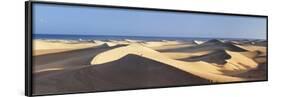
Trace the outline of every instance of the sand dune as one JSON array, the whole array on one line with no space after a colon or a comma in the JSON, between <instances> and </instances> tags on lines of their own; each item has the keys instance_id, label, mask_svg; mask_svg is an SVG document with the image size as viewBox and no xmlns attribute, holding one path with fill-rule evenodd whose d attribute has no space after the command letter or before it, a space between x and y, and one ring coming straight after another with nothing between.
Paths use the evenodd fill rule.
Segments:
<instances>
[{"instance_id":1,"label":"sand dune","mask_svg":"<svg viewBox=\"0 0 281 97\"><path fill-rule=\"evenodd\" d=\"M97 45L106 45L110 47L111 47L121 44L128 44L124 42L119 41L121 42L113 40L106 41L94 40L93 43L95 43Z\"/></svg>"},{"instance_id":2,"label":"sand dune","mask_svg":"<svg viewBox=\"0 0 281 97\"><path fill-rule=\"evenodd\" d=\"M191 62L198 62L203 61L209 63L213 63L213 65L219 65L219 67L217 70L221 71L225 71L222 73L227 74L234 74L232 73L238 74L250 70L254 69L258 67L258 63L253 60L253 59L246 56L240 53L224 50L215 50L217 51L210 52L210 53L197 56L192 56L187 58L181 59L180 60ZM211 66L207 67L210 68L210 67Z\"/></svg>"},{"instance_id":3,"label":"sand dune","mask_svg":"<svg viewBox=\"0 0 281 97\"><path fill-rule=\"evenodd\" d=\"M265 64L267 60L266 61L267 57L267 48L266 46L254 45L236 45L244 49L248 50L248 52L241 52L241 54L242 54L249 57L253 59L258 63L261 64Z\"/></svg>"},{"instance_id":4,"label":"sand dune","mask_svg":"<svg viewBox=\"0 0 281 97\"><path fill-rule=\"evenodd\" d=\"M93 65L97 65L106 63L114 61L121 59L125 56L129 54L139 55L139 56L154 60L168 65L179 69L184 71L195 75L212 81L217 82L223 82L236 81L240 81L244 79L232 77L228 76L220 75L207 72L206 71L201 69L202 68L196 68L196 65L199 64L207 64L208 66L208 63L200 62L187 62L175 60L169 58L161 54L161 53L146 47L136 44L133 44L125 47L122 47L107 51L99 54L95 57L94 58L91 63Z\"/></svg>"},{"instance_id":5,"label":"sand dune","mask_svg":"<svg viewBox=\"0 0 281 97\"><path fill-rule=\"evenodd\" d=\"M136 40L128 39L123 40L130 43L134 43L141 42L141 40Z\"/></svg>"},{"instance_id":6,"label":"sand dune","mask_svg":"<svg viewBox=\"0 0 281 97\"><path fill-rule=\"evenodd\" d=\"M88 43L70 43L59 41L49 41L39 40L35 40L33 43L33 47L34 51L33 55L38 56L36 55L41 55L55 53L63 52L68 51L80 49L93 47L98 46L98 44Z\"/></svg>"},{"instance_id":7,"label":"sand dune","mask_svg":"<svg viewBox=\"0 0 281 97\"><path fill-rule=\"evenodd\" d=\"M51 54L49 54L37 56L34 59L34 72L38 72L47 71L56 68L61 68L66 69L75 67L80 66L86 65L90 65L89 63L94 56L100 52L101 52L114 48L114 47L108 47L105 45L101 45L101 46L93 48L88 48L76 50L62 52ZM115 47L120 47L121 46L117 46Z\"/></svg>"},{"instance_id":8,"label":"sand dune","mask_svg":"<svg viewBox=\"0 0 281 97\"><path fill-rule=\"evenodd\" d=\"M240 52L247 51L247 50L232 44L228 42L226 42L226 43L219 40L213 39L214 40L210 40L199 45L188 47L179 48L171 49L160 50L160 52L198 52L205 51L216 50L220 49L225 50L236 51Z\"/></svg>"},{"instance_id":9,"label":"sand dune","mask_svg":"<svg viewBox=\"0 0 281 97\"><path fill-rule=\"evenodd\" d=\"M98 44L88 43L79 43L73 44L62 42L52 42L40 40L37 40L32 43L34 43L34 47L32 47L36 50L42 50L57 49L76 49L87 48L92 47L97 45Z\"/></svg>"},{"instance_id":10,"label":"sand dune","mask_svg":"<svg viewBox=\"0 0 281 97\"><path fill-rule=\"evenodd\" d=\"M129 89L153 87L172 86L204 84L241 81L258 80L266 79L267 62L266 57L267 57L266 46L262 46L262 43L255 42L255 45L245 42L235 41L236 43L230 41L210 40L205 42L197 43L193 41L184 41L156 40L126 40L104 40L78 41L37 41L37 46L34 47L38 55L34 58L34 68L33 72L34 76L34 94L59 93L79 92L112 90L121 89ZM47 51L44 54L43 50Z\"/></svg>"},{"instance_id":11,"label":"sand dune","mask_svg":"<svg viewBox=\"0 0 281 97\"><path fill-rule=\"evenodd\" d=\"M230 59L232 56L228 54L227 53L225 50L214 50L216 51L212 51L207 54L197 55L198 56L193 56L186 58L180 60L191 61L204 61L209 63L213 63L217 64L222 65L228 62L226 60Z\"/></svg>"},{"instance_id":12,"label":"sand dune","mask_svg":"<svg viewBox=\"0 0 281 97\"><path fill-rule=\"evenodd\" d=\"M40 55L50 54L54 53L65 52L75 50L88 48L103 47L112 47L122 45L127 45L129 44L122 41L117 42L119 43L113 42L107 42L95 40L91 43L92 42L78 42L72 43L74 42L68 43L68 41L51 41L35 40L34 43L34 51L35 51L33 55L37 56Z\"/></svg>"},{"instance_id":13,"label":"sand dune","mask_svg":"<svg viewBox=\"0 0 281 97\"><path fill-rule=\"evenodd\" d=\"M161 62L164 60L169 60L169 58L174 59L180 59L180 57L186 57L188 56L189 58L182 61L186 61L190 63L193 62L192 64L199 64L201 65L197 65L193 68L199 67L201 67L197 69L207 68L203 71L208 71L213 73L220 74L223 72L219 72L221 71L225 71L224 73L231 74L235 73L236 74L244 72L257 68L258 64L255 61L248 57L242 54L235 52L222 50L218 50L211 52L206 52L206 53L199 56L194 56L199 53L192 54L188 54L180 53L182 54L166 53L167 54L153 53L156 51L148 50L150 54L154 54L154 56L152 55L147 56ZM120 59L128 54L133 54L140 55L144 57L146 52L144 50L149 48L135 49L137 45L131 45L131 46L119 48L102 53L97 56L93 59L91 64L101 64L112 61ZM155 59L156 57L157 56L161 56L164 58L160 59ZM222 66L219 67L215 65L217 65L224 65L221 67ZM213 64L204 64L206 63L215 63ZM107 55L111 55L110 57L106 57ZM214 71L210 70L210 69L214 68ZM205 61L206 62L201 62L201 61ZM119 53L114 53L117 52ZM177 61L179 60L174 60Z\"/></svg>"},{"instance_id":14,"label":"sand dune","mask_svg":"<svg viewBox=\"0 0 281 97\"><path fill-rule=\"evenodd\" d=\"M100 40L92 40L93 43L98 44L104 44L104 42Z\"/></svg>"},{"instance_id":15,"label":"sand dune","mask_svg":"<svg viewBox=\"0 0 281 97\"><path fill-rule=\"evenodd\" d=\"M181 85L185 85L205 84L210 83L209 81L172 67L156 61L136 55L129 54L123 57L122 59L110 62L100 65L94 65L82 68L76 70L72 70L62 71L56 72L56 74L51 76L45 76L35 79L35 83L38 84L35 88L35 92L42 94L51 92L52 93L64 93L68 92L89 91L114 90L117 89L128 89L150 87L168 86ZM128 62L132 62L129 65Z\"/></svg>"},{"instance_id":16,"label":"sand dune","mask_svg":"<svg viewBox=\"0 0 281 97\"><path fill-rule=\"evenodd\" d=\"M184 43L185 44L175 45L170 45L156 46L150 46L149 48L159 51L167 50L181 48L185 48L195 46L194 44Z\"/></svg>"},{"instance_id":17,"label":"sand dune","mask_svg":"<svg viewBox=\"0 0 281 97\"><path fill-rule=\"evenodd\" d=\"M147 47L153 47L151 48L155 47L159 47L171 45L177 45L182 44L182 43L178 41L172 41L164 40L160 41L151 41L139 43Z\"/></svg>"},{"instance_id":18,"label":"sand dune","mask_svg":"<svg viewBox=\"0 0 281 97\"><path fill-rule=\"evenodd\" d=\"M241 42L240 40L239 45L249 45L258 46L262 46L266 47L267 45L267 41L265 40L245 40L247 41L243 41Z\"/></svg>"},{"instance_id":19,"label":"sand dune","mask_svg":"<svg viewBox=\"0 0 281 97\"><path fill-rule=\"evenodd\" d=\"M247 57L251 58L255 58L257 56L261 54L261 52L257 51L249 51L245 52L239 52L242 54Z\"/></svg>"},{"instance_id":20,"label":"sand dune","mask_svg":"<svg viewBox=\"0 0 281 97\"><path fill-rule=\"evenodd\" d=\"M193 48L198 49L210 49L208 50L216 49L220 49L239 52L247 51L248 50L239 47L231 43L227 42L223 42L219 40L213 39L214 40L210 40L206 42L205 42L202 44L195 47Z\"/></svg>"},{"instance_id":21,"label":"sand dune","mask_svg":"<svg viewBox=\"0 0 281 97\"><path fill-rule=\"evenodd\" d=\"M163 42L167 45L178 45L183 43L179 41L166 40L162 40L162 42Z\"/></svg>"},{"instance_id":22,"label":"sand dune","mask_svg":"<svg viewBox=\"0 0 281 97\"><path fill-rule=\"evenodd\" d=\"M166 45L164 42L158 41L160 42L154 41L150 41L152 42L144 42L141 44L147 47L160 47Z\"/></svg>"},{"instance_id":23,"label":"sand dune","mask_svg":"<svg viewBox=\"0 0 281 97\"><path fill-rule=\"evenodd\" d=\"M209 51L204 51L200 52L184 52L186 53L178 52L164 52L161 54L165 54L163 55L170 57L168 58L177 59L185 59L196 56L200 56L205 55L211 52Z\"/></svg>"},{"instance_id":24,"label":"sand dune","mask_svg":"<svg viewBox=\"0 0 281 97\"><path fill-rule=\"evenodd\" d=\"M189 47L197 45L191 42L174 41L163 40L161 41L155 41L141 42L140 44L144 45L143 46L151 48L155 50L166 50L173 49L182 48Z\"/></svg>"},{"instance_id":25,"label":"sand dune","mask_svg":"<svg viewBox=\"0 0 281 97\"><path fill-rule=\"evenodd\" d=\"M259 51L265 53L266 52L266 48L268 48L264 46L260 46L248 45L235 45L237 46L244 49L248 51Z\"/></svg>"},{"instance_id":26,"label":"sand dune","mask_svg":"<svg viewBox=\"0 0 281 97\"><path fill-rule=\"evenodd\" d=\"M245 56L239 53L235 52L227 51L227 53L231 55L231 59L226 61L228 62L225 64L224 65L223 70L227 72L226 74L237 74L248 71L254 69L256 69L258 67L258 63L257 63L253 60L252 59Z\"/></svg>"}]
</instances>

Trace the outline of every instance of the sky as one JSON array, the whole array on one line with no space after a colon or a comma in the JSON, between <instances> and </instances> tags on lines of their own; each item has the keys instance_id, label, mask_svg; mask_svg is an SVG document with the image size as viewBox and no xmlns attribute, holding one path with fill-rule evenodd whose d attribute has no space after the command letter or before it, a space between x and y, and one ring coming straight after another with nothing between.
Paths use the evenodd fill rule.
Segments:
<instances>
[{"instance_id":1,"label":"sky","mask_svg":"<svg viewBox=\"0 0 281 97\"><path fill-rule=\"evenodd\" d=\"M83 35L105 35L128 36L142 36L165 37L189 37L212 38L234 38L257 39L266 39L266 18L256 17L235 16L210 14L205 14L170 12L143 10L113 9L115 8L86 7L76 6L57 5L39 4L34 5L33 21L34 25L33 29L35 34L60 34Z\"/></svg>"}]
</instances>

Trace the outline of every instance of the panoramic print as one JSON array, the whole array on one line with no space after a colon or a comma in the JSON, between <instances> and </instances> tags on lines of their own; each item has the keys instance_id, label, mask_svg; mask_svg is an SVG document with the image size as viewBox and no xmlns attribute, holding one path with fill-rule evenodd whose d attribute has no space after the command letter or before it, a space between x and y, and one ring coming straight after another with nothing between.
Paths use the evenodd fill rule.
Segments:
<instances>
[{"instance_id":1,"label":"panoramic print","mask_svg":"<svg viewBox=\"0 0 281 97\"><path fill-rule=\"evenodd\" d=\"M200 85L222 83L252 81L267 80L267 19L262 17L239 16L197 13L168 12L164 11L142 10L114 8L74 6L39 4L34 4L33 23L33 91L36 95L48 94L103 91L133 89L193 85Z\"/></svg>"}]
</instances>

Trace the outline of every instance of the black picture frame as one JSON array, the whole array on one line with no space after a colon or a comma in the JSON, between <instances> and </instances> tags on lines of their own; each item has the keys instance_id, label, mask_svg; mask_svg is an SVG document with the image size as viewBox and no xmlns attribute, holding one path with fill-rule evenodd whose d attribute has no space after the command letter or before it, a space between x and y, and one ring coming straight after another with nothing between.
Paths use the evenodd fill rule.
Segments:
<instances>
[{"instance_id":1,"label":"black picture frame","mask_svg":"<svg viewBox=\"0 0 281 97\"><path fill-rule=\"evenodd\" d=\"M107 5L91 4L73 3L59 2L39 1L25 1L25 95L28 96L47 96L45 95L34 95L32 91L33 91L33 77L32 72L33 68L32 65L33 60L32 55L32 45L33 47L32 39L33 35L32 37L33 29L32 31L33 23L33 19L32 15L33 11L33 4L45 4L58 5L75 6L92 7L111 8L125 9L140 10L148 10L155 11L170 12L189 13L205 14L220 15L238 16L249 17L259 17L266 18L266 39L268 42L268 16L264 15L243 14L233 13L212 12L197 11L183 10L168 9L156 8L151 8L133 7L125 6ZM268 81L268 65L266 67L266 79L264 80L247 81L235 82L217 83L209 84L191 85L171 86L151 87L144 88L128 89L115 90L111 90L109 91L114 91L133 90L143 89L160 88L174 87L193 86L209 85L228 84L236 83L255 82L259 82ZM74 93L64 93L62 94L67 94L86 93L92 93L90 92L76 92ZM266 49L267 51L266 64L268 64L268 44ZM46 94L49 95L63 95L61 94ZM104 91L97 91L100 92L106 92Z\"/></svg>"}]
</instances>

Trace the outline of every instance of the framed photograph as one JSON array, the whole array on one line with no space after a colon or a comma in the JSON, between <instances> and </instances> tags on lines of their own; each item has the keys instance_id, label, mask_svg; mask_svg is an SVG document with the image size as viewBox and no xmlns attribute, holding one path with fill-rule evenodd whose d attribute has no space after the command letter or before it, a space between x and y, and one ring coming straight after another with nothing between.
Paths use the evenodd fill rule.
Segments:
<instances>
[{"instance_id":1,"label":"framed photograph","mask_svg":"<svg viewBox=\"0 0 281 97\"><path fill-rule=\"evenodd\" d=\"M26 15L26 52L25 56L26 60L26 96L53 95L62 94L95 92L128 90L137 89L158 88L184 86L191 86L221 84L264 81L268 81L268 48L268 40L267 36L268 28L268 17L263 15L256 15L225 13L192 11L152 8L144 8L120 6L102 5L85 4L54 2L38 1L25 1Z\"/></svg>"}]
</instances>

